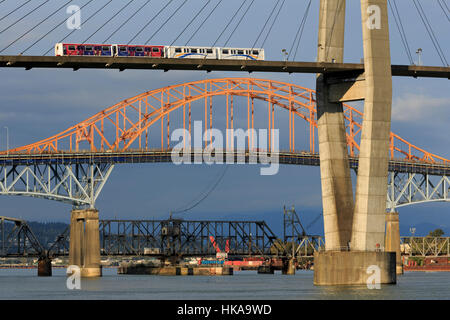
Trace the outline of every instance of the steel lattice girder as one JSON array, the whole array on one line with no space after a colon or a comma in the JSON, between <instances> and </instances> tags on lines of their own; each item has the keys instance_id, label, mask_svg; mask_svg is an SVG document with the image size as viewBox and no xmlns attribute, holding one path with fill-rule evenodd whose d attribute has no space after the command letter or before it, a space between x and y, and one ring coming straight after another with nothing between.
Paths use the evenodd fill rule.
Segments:
<instances>
[{"instance_id":1,"label":"steel lattice girder","mask_svg":"<svg viewBox=\"0 0 450 320\"><path fill-rule=\"evenodd\" d=\"M6 165L0 166L0 195L21 195L60 201L71 204L74 206L89 206L93 207L114 166L106 163L102 164L91 164L40 164L17 166L19 165L8 166Z\"/></svg>"},{"instance_id":2,"label":"steel lattice girder","mask_svg":"<svg viewBox=\"0 0 450 320\"><path fill-rule=\"evenodd\" d=\"M448 176L435 176L427 174L389 172L388 183L387 207L393 211L396 208L417 203L444 201L450 201L449 193L450 189L450 180Z\"/></svg>"}]
</instances>

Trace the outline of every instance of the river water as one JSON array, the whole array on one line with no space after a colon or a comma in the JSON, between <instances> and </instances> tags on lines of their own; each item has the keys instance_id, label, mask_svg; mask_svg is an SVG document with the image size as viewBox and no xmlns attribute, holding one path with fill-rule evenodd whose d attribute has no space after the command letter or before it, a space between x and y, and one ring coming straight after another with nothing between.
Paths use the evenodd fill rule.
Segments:
<instances>
[{"instance_id":1,"label":"river water","mask_svg":"<svg viewBox=\"0 0 450 320\"><path fill-rule=\"evenodd\" d=\"M103 277L95 279L82 279L80 290L68 290L66 284L65 269L53 269L53 277L37 277L37 269L0 269L0 299L21 299L30 300L41 299L74 300L116 299L185 300L262 300L269 299L273 300L322 299L384 299L393 300L400 299L450 299L450 272L407 272L399 277L396 285L384 285L379 289L369 289L365 286L319 287L313 285L313 271L298 270L295 275L283 275L278 271L273 274L258 274L254 271L244 271L236 272L231 276L156 276L134 275L118 275L115 268L104 268Z\"/></svg>"}]
</instances>

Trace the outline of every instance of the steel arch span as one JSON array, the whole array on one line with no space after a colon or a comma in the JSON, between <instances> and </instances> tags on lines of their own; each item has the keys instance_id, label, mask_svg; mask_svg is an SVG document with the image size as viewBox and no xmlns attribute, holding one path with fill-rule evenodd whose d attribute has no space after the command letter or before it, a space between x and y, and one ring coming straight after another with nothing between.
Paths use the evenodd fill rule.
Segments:
<instances>
[{"instance_id":1,"label":"steel arch span","mask_svg":"<svg viewBox=\"0 0 450 320\"><path fill-rule=\"evenodd\" d=\"M161 130L165 126L167 130L167 136L161 131L161 149L170 148L170 115L183 109L183 128L192 131L191 105L196 101L204 101L204 120L205 128L212 128L213 118L213 97L226 96L226 129L233 129L235 120L234 115L235 109L233 97L238 96L247 98L247 106L242 107L247 113L246 123L248 128L255 128L255 118L254 99L268 102L266 129L275 128L275 106L288 112L289 152L295 152L295 119L300 118L306 121L309 127L308 150L314 154L316 150L315 138L317 134L315 91L297 85L266 79L242 78L224 78L222 79L209 79L170 86L146 92L120 102L73 126L62 132L51 137L22 147L9 150L9 153L21 153L36 154L66 152L77 152L83 149L91 152L108 151L126 151L132 149L148 149L156 147L149 144L149 130L156 127L158 122L161 122ZM410 143L391 131L390 138L390 156L392 160L399 159L439 164L450 165L449 160L429 152ZM350 156L358 156L359 141L363 113L344 103L344 110L347 133L347 142Z\"/></svg>"},{"instance_id":2,"label":"steel arch span","mask_svg":"<svg viewBox=\"0 0 450 320\"><path fill-rule=\"evenodd\" d=\"M194 126L193 121L202 119L205 130L220 126L224 129L246 128L251 129L281 129L289 143L287 151L280 152L280 163L306 164L306 162L294 162L292 158L306 155L315 159L311 164L319 165L316 141L317 131L315 91L289 83L265 79L243 78L224 78L203 80L170 86L146 92L118 103L52 137L18 148L0 152L0 194L33 196L67 202L77 205L93 205L114 166L121 161L108 160L108 156L118 158L122 155L139 155L138 160L131 160L127 162L153 162L166 161L171 150L170 137L174 129L182 128L191 134ZM446 175L450 167L450 161L416 146L395 134L390 133L390 155L393 171L397 170L402 166L422 166L421 175ZM363 113L344 103L348 151L356 169ZM398 177L390 180L391 187L387 207L394 207L414 202L415 197L409 197L412 201L406 201L403 186ZM160 152L154 161L144 161L144 156L156 151ZM255 145L253 137L249 135L246 140L248 149L253 149ZM307 124L306 132L296 127L299 118ZM233 139L227 136L225 150L235 143ZM75 161L75 155L89 160L82 163ZM437 192L425 200L435 201ZM300 150L298 141L304 141ZM101 161L94 155L103 155ZM449 201L447 196L438 199ZM449 194L447 189L441 194ZM442 184L446 189L449 184Z\"/></svg>"}]
</instances>

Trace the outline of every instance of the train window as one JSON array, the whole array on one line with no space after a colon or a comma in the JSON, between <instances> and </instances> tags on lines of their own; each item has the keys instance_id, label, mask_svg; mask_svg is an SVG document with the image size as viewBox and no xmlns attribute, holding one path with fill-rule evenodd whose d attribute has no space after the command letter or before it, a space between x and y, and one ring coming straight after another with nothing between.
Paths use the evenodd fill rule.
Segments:
<instances>
[{"instance_id":1,"label":"train window","mask_svg":"<svg viewBox=\"0 0 450 320\"><path fill-rule=\"evenodd\" d=\"M253 50L252 54L253 52L253 55L259 55L259 51L257 50Z\"/></svg>"},{"instance_id":2,"label":"train window","mask_svg":"<svg viewBox=\"0 0 450 320\"><path fill-rule=\"evenodd\" d=\"M177 53L181 53L182 51L182 49L180 48L175 48L175 52Z\"/></svg>"},{"instance_id":3,"label":"train window","mask_svg":"<svg viewBox=\"0 0 450 320\"><path fill-rule=\"evenodd\" d=\"M153 47L152 50L154 52L159 52L160 51L159 48L155 47Z\"/></svg>"},{"instance_id":4,"label":"train window","mask_svg":"<svg viewBox=\"0 0 450 320\"><path fill-rule=\"evenodd\" d=\"M191 49L191 53L197 53L197 49Z\"/></svg>"},{"instance_id":5,"label":"train window","mask_svg":"<svg viewBox=\"0 0 450 320\"><path fill-rule=\"evenodd\" d=\"M151 48L146 47L145 50L145 52L150 52L151 50Z\"/></svg>"},{"instance_id":6,"label":"train window","mask_svg":"<svg viewBox=\"0 0 450 320\"><path fill-rule=\"evenodd\" d=\"M75 46L70 46L69 45L68 50L75 50Z\"/></svg>"},{"instance_id":7,"label":"train window","mask_svg":"<svg viewBox=\"0 0 450 320\"><path fill-rule=\"evenodd\" d=\"M92 47L88 46L88 48L87 46L85 50L88 51L92 51Z\"/></svg>"},{"instance_id":8,"label":"train window","mask_svg":"<svg viewBox=\"0 0 450 320\"><path fill-rule=\"evenodd\" d=\"M242 50L238 50L238 54L244 54L244 51Z\"/></svg>"},{"instance_id":9,"label":"train window","mask_svg":"<svg viewBox=\"0 0 450 320\"><path fill-rule=\"evenodd\" d=\"M127 48L125 47L121 47L118 49L122 52L128 51L127 50Z\"/></svg>"},{"instance_id":10,"label":"train window","mask_svg":"<svg viewBox=\"0 0 450 320\"><path fill-rule=\"evenodd\" d=\"M109 51L110 49L111 48L107 46L103 46L102 49L104 51Z\"/></svg>"},{"instance_id":11,"label":"train window","mask_svg":"<svg viewBox=\"0 0 450 320\"><path fill-rule=\"evenodd\" d=\"M211 49L207 49L207 53L210 54L214 53L213 52L213 50Z\"/></svg>"},{"instance_id":12,"label":"train window","mask_svg":"<svg viewBox=\"0 0 450 320\"><path fill-rule=\"evenodd\" d=\"M138 52L142 52L143 50L143 48L139 47L137 47L136 50Z\"/></svg>"},{"instance_id":13,"label":"train window","mask_svg":"<svg viewBox=\"0 0 450 320\"><path fill-rule=\"evenodd\" d=\"M229 50L225 49L223 49L222 52L224 54L229 54Z\"/></svg>"}]
</instances>

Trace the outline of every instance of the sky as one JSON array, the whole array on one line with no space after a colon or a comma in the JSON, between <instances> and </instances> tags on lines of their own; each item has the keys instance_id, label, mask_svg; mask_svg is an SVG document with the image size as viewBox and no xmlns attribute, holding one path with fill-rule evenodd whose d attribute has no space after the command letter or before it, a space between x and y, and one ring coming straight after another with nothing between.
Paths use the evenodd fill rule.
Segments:
<instances>
[{"instance_id":1,"label":"sky","mask_svg":"<svg viewBox=\"0 0 450 320\"><path fill-rule=\"evenodd\" d=\"M234 77L250 77L283 81L314 89L315 74L297 74L226 72L130 70L80 70L34 69L27 71L20 69L0 69L0 149L6 149L6 126L8 127L10 147L17 147L46 138L71 126L116 103L144 92L170 85L211 78ZM221 182L210 196L194 209L183 215L184 219L235 219L270 220L272 224L282 223L282 207L294 205L306 225L322 211L319 167L281 166L278 175L261 177L258 166L234 165L229 168ZM224 168L219 165L202 165L141 164L137 165L117 165L96 204L102 218L141 219L166 218L169 211L186 205L210 188ZM450 119L450 82L446 79L420 79L395 77L393 83L392 131L416 145L441 156L450 158L450 138L448 126ZM155 33L184 0L173 0L166 10L135 38L133 43L142 44L155 34L150 43L169 46L176 38L175 44L184 45L207 15L220 0L212 0L193 23L180 35L188 23L203 6L207 0L188 1L159 32ZM33 0L18 11L1 19L24 1L5 0L0 6L0 51L66 2L51 0L9 29L4 29L45 1ZM294 52L293 42L309 1L286 0L279 17L264 45L267 60L283 60L282 49ZM99 15L87 21L65 41L74 43L83 42L101 26L105 25L88 40L93 43L101 43L146 1L136 0L118 14L114 15L128 2L113 0ZM23 197L2 196L1 215L23 218L34 221L69 221L71 206L57 202ZM422 60L424 65L440 66L442 63L411 0L396 0L413 58L417 61L416 49L423 48ZM252 47L276 2L272 0L256 0L228 42L228 46ZM450 207L448 203L434 203L399 208L402 231L426 223L450 229ZM241 0L221 1L216 10L188 44L211 47L241 4ZM363 56L359 0L347 0L346 16L345 62L359 62ZM298 61L315 61L317 44L318 0L313 0L309 12L296 57L289 57ZM420 0L446 57L450 61L450 22L435 0ZM153 0L111 38L109 43L127 43L169 1ZM76 0L69 3L47 21L12 45L1 54L18 54L54 27L67 19L66 7L71 4L82 6L89 1ZM23 54L40 56L70 32L64 23ZM400 36L392 16L390 14L391 64L409 64ZM81 10L82 23L108 0L96 0ZM223 45L240 18L239 14L216 44ZM321 233L322 223L314 225L314 232ZM262 44L263 34L255 46ZM299 135L306 131L298 130Z\"/></svg>"}]
</instances>

